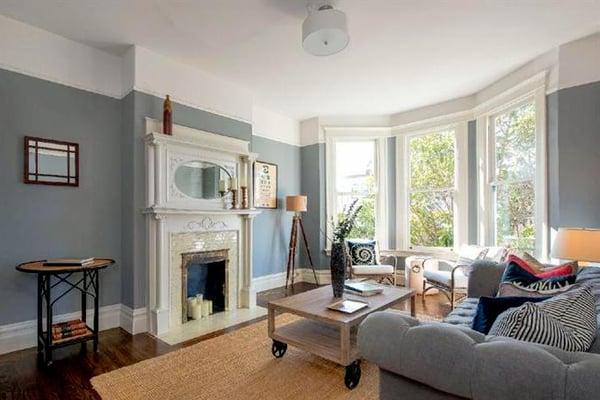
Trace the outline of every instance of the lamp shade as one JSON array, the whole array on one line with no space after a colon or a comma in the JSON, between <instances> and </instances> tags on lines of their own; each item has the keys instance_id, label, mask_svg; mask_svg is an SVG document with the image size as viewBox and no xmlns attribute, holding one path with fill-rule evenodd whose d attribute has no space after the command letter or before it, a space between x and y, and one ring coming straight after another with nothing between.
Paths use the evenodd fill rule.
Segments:
<instances>
[{"instance_id":1,"label":"lamp shade","mask_svg":"<svg viewBox=\"0 0 600 400\"><path fill-rule=\"evenodd\" d=\"M286 196L286 210L296 212L303 212L307 211L307 196L301 195L297 195L293 196Z\"/></svg>"},{"instance_id":2,"label":"lamp shade","mask_svg":"<svg viewBox=\"0 0 600 400\"><path fill-rule=\"evenodd\" d=\"M552 247L551 254L554 258L564 259L577 261L596 262L600 262L600 230L595 229L575 228L559 228Z\"/></svg>"}]
</instances>

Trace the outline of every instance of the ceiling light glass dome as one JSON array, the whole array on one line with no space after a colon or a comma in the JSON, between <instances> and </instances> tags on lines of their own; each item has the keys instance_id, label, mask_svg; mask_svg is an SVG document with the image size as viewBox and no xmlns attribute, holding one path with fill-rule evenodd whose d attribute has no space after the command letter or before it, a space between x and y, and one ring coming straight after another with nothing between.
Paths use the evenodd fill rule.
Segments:
<instances>
[{"instance_id":1,"label":"ceiling light glass dome","mask_svg":"<svg viewBox=\"0 0 600 400\"><path fill-rule=\"evenodd\" d=\"M329 5L322 5L319 9L308 16L303 23L303 48L309 53L318 56L328 56L339 52L345 48L349 42L349 37L347 29L346 15L342 12L334 9Z\"/></svg>"}]
</instances>

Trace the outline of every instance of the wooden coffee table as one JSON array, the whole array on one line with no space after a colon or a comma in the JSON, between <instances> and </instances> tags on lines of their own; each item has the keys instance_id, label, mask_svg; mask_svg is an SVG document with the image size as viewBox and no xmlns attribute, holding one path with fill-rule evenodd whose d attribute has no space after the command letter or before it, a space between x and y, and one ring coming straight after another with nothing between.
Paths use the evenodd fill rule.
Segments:
<instances>
[{"instance_id":1,"label":"wooden coffee table","mask_svg":"<svg viewBox=\"0 0 600 400\"><path fill-rule=\"evenodd\" d=\"M278 358L283 357L287 349L288 344L346 367L345 376L345 384L351 390L358 385L361 373L360 364L360 357L356 344L356 335L357 327L363 319L373 312L386 309L398 303L409 300L411 304L411 315L415 317L415 299L416 291L412 289L381 285L384 287L384 293L369 297L365 297L344 293L344 299L356 300L368 303L368 307L362 309L352 314L347 314L337 311L329 310L327 306L339 300L333 297L332 285L328 285L312 290L269 302L268 307L268 336L273 339L272 350L273 355ZM304 318L276 328L275 316L282 313L290 313Z\"/></svg>"}]
</instances>

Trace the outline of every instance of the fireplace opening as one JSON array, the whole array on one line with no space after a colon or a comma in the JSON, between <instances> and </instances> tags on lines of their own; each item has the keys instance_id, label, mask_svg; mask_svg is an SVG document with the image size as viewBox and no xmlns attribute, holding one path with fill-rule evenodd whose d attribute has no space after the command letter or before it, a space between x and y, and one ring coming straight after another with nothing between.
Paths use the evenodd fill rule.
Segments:
<instances>
[{"instance_id":1,"label":"fireplace opening","mask_svg":"<svg viewBox=\"0 0 600 400\"><path fill-rule=\"evenodd\" d=\"M211 300L213 303L213 312L220 312L225 310L225 260L209 263L193 263L188 267L187 282L187 297L193 297L202 293L204 300Z\"/></svg>"},{"instance_id":2,"label":"fireplace opening","mask_svg":"<svg viewBox=\"0 0 600 400\"><path fill-rule=\"evenodd\" d=\"M228 249L216 250L182 253L182 322L184 323L191 319L195 319L202 318L207 316L207 309L203 309L201 318L197 309L195 314L193 307L197 307L197 302L189 309L190 306L189 299L197 299L197 297L202 297L202 304L210 303L210 314L228 310L228 289L227 285L228 265L229 261L228 254Z\"/></svg>"}]
</instances>

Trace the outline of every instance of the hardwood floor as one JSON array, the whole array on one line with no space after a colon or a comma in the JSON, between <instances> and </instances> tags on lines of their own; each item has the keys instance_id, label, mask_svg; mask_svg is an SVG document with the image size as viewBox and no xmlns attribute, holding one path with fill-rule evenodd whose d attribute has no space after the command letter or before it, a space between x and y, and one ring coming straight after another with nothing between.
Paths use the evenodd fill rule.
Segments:
<instances>
[{"instance_id":1,"label":"hardwood floor","mask_svg":"<svg viewBox=\"0 0 600 400\"><path fill-rule=\"evenodd\" d=\"M36 348L23 350L0 356L0 400L58 399L62 400L75 399L100 399L88 381L94 376L164 354L182 347L188 346L237 329L255 322L263 318L203 336L176 346L171 346L145 333L132 336L120 328L110 329L100 333L99 353L93 353L91 342L83 353L78 346L70 346L56 351L52 368L43 368L37 365ZM418 314L425 314L430 317L438 319L449 313L449 306L441 296L428 296L424 304L419 297L416 303ZM258 305L265 306L270 300L312 289L314 285L306 283L299 283L286 290L281 288L259 293L257 299Z\"/></svg>"}]
</instances>

